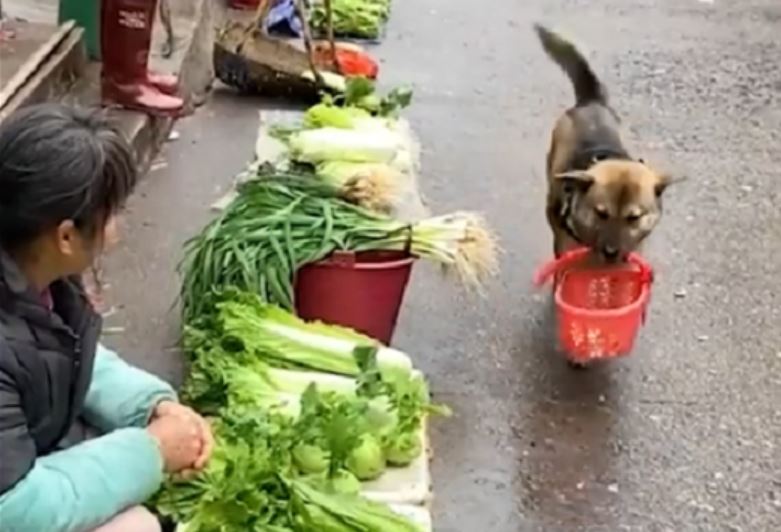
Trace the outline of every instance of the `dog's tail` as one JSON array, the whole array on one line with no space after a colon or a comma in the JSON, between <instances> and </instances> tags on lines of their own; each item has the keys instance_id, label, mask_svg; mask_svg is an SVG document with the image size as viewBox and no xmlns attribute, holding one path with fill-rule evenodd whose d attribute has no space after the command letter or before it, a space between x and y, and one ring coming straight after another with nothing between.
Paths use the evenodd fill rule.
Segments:
<instances>
[{"instance_id":1,"label":"dog's tail","mask_svg":"<svg viewBox=\"0 0 781 532\"><path fill-rule=\"evenodd\" d=\"M564 38L539 24L535 24L535 28L544 49L551 59L561 67L570 79L574 87L577 107L593 103L607 104L608 96L604 87L592 70L588 62L576 47Z\"/></svg>"}]
</instances>

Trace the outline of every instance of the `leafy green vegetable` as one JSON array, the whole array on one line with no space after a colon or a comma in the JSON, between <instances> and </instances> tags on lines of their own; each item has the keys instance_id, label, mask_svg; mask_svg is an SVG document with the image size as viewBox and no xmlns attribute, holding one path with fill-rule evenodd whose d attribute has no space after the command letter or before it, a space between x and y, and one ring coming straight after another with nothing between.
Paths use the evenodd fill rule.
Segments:
<instances>
[{"instance_id":1,"label":"leafy green vegetable","mask_svg":"<svg viewBox=\"0 0 781 532\"><path fill-rule=\"evenodd\" d=\"M248 531L309 532L331 530L342 532L419 530L415 525L384 506L368 502L359 495L360 481L378 478L386 468L386 452L394 463L408 463L422 452L411 436L419 438L424 416L440 411L430 404L425 380L413 368L408 357L350 330L321 324L307 324L276 307L263 304L257 296L232 289L212 294L205 302L209 310L186 327L184 342L191 369L184 388L184 397L218 416L214 426L217 442L214 458L203 473L189 480L169 479L152 504L161 515L186 524L186 532L241 532ZM348 376L316 372L312 366L342 369Z\"/></svg>"},{"instance_id":2,"label":"leafy green vegetable","mask_svg":"<svg viewBox=\"0 0 781 532\"><path fill-rule=\"evenodd\" d=\"M362 109L354 107L342 107L324 102L311 107L304 113L304 127L308 129L314 129L326 127L330 127L348 129L353 129L359 124L361 120L369 119L371 116L368 112Z\"/></svg>"},{"instance_id":3,"label":"leafy green vegetable","mask_svg":"<svg viewBox=\"0 0 781 532\"><path fill-rule=\"evenodd\" d=\"M367 102L367 98L374 97L379 98L376 93L375 84L372 80L362 76L357 76L349 79L343 97L343 102L346 107L359 107L363 103ZM373 112L373 109L368 110Z\"/></svg>"},{"instance_id":4,"label":"leafy green vegetable","mask_svg":"<svg viewBox=\"0 0 781 532\"><path fill-rule=\"evenodd\" d=\"M191 376L185 384L185 396L199 407L213 412L226 405L248 411L264 410L299 420L301 441L308 445L315 445L331 453L331 473L346 466L361 478L367 478L375 473L360 473L346 463L351 452L362 444L366 434L376 435L393 465L404 465L417 458L422 450L417 440L425 417L430 414L449 414L446 409L432 405L425 379L412 369L412 363L408 356L347 329L315 323L309 324L274 306L263 304L257 295L228 291L216 302L212 299L214 312L205 322L217 337L209 342L203 339L209 335L190 328L186 346L199 348L192 358ZM316 395L310 389L314 384L319 391ZM280 367L308 369L294 371ZM317 372L341 373L345 376Z\"/></svg>"},{"instance_id":5,"label":"leafy green vegetable","mask_svg":"<svg viewBox=\"0 0 781 532\"><path fill-rule=\"evenodd\" d=\"M358 481L350 486L349 473L340 474L336 479L325 480L314 477L296 477L290 454L297 438L293 424L281 418L237 415L226 412L224 419L216 424L217 445L212 459L204 472L191 479L169 479L151 503L162 516L184 524L186 532L243 532L252 531L275 532L308 532L323 531L346 532L372 531L381 532L419 532L419 528L407 519L392 512L387 506L367 501L353 491Z\"/></svg>"},{"instance_id":6,"label":"leafy green vegetable","mask_svg":"<svg viewBox=\"0 0 781 532\"><path fill-rule=\"evenodd\" d=\"M285 479L290 472L287 448L289 441L284 422L269 418L261 419L256 417L226 420L216 424L217 445L210 463L202 474L190 480L170 478L152 503L160 514L186 524L188 532L212 532L216 530L234 531L256 530L261 526L275 526L285 530L293 530L289 515L289 502L292 495Z\"/></svg>"},{"instance_id":7,"label":"leafy green vegetable","mask_svg":"<svg viewBox=\"0 0 781 532\"><path fill-rule=\"evenodd\" d=\"M244 294L241 298L219 303L219 318L223 333L237 341L246 350L273 363L280 363L356 377L361 370L355 357L355 350L363 346L377 346L377 365L382 373L408 375L413 367L411 359L404 353L389 347L382 347L374 340L345 328L314 322L307 323L281 308L263 303L258 295Z\"/></svg>"},{"instance_id":8,"label":"leafy green vegetable","mask_svg":"<svg viewBox=\"0 0 781 532\"><path fill-rule=\"evenodd\" d=\"M332 0L333 28L335 35L342 37L377 39L381 34L383 28L390 14L391 0ZM313 4L310 16L310 23L317 33L326 33L327 14L322 0L316 0Z\"/></svg>"},{"instance_id":9,"label":"leafy green vegetable","mask_svg":"<svg viewBox=\"0 0 781 532\"><path fill-rule=\"evenodd\" d=\"M399 112L411 104L413 93L409 87L397 87L384 96L377 95L375 83L367 78L358 76L348 79L343 95L334 99L337 103L341 103L348 108L359 108L382 117L397 117Z\"/></svg>"},{"instance_id":10,"label":"leafy green vegetable","mask_svg":"<svg viewBox=\"0 0 781 532\"><path fill-rule=\"evenodd\" d=\"M394 89L384 98L380 102L379 110L375 112L381 116L394 116L401 110L409 106L412 101L413 93L411 89L407 87L400 87Z\"/></svg>"},{"instance_id":11,"label":"leafy green vegetable","mask_svg":"<svg viewBox=\"0 0 781 532\"><path fill-rule=\"evenodd\" d=\"M391 163L401 147L397 136L389 131L380 129L370 130L357 130L334 127L324 127L317 129L303 130L291 136L288 141L293 159L297 161L315 164L327 161L345 161L365 163Z\"/></svg>"},{"instance_id":12,"label":"leafy green vegetable","mask_svg":"<svg viewBox=\"0 0 781 532\"><path fill-rule=\"evenodd\" d=\"M379 532L420 532L420 528L409 520L393 512L386 506L363 498L337 493L328 493L317 489L307 482L295 481L290 486L294 493L295 507L303 518L303 530L309 531L332 530L340 532L352 531ZM351 527L339 528L320 528L320 522L337 523L349 523ZM326 521L329 516L337 519L337 521ZM312 512L313 507L317 510Z\"/></svg>"}]
</instances>

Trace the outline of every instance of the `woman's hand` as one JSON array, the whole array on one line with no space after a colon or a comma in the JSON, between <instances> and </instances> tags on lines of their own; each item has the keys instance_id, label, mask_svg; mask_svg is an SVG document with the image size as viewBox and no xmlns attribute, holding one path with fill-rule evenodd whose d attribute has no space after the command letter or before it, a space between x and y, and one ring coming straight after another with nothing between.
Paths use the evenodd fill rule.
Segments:
<instances>
[{"instance_id":1,"label":"woman's hand","mask_svg":"<svg viewBox=\"0 0 781 532\"><path fill-rule=\"evenodd\" d=\"M214 441L210 426L205 419L192 409L177 402L169 400L165 400L160 402L155 409L153 416L153 421L159 419L167 417L177 417L190 423L196 428L201 444L201 448L197 458L191 464L190 468L197 470L202 470L207 464L213 450L214 445Z\"/></svg>"},{"instance_id":2,"label":"woman's hand","mask_svg":"<svg viewBox=\"0 0 781 532\"><path fill-rule=\"evenodd\" d=\"M178 416L166 416L153 419L146 429L157 442L163 459L165 471L171 473L178 473L192 468L199 458L203 448L202 440L199 433L198 426L186 418Z\"/></svg>"}]
</instances>

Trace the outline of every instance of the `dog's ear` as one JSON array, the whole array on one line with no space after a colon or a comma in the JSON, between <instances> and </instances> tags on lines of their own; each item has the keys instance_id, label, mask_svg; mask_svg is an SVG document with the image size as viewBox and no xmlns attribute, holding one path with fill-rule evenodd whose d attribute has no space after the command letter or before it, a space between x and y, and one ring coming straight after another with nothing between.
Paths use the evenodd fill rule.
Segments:
<instances>
[{"instance_id":1,"label":"dog's ear","mask_svg":"<svg viewBox=\"0 0 781 532\"><path fill-rule=\"evenodd\" d=\"M593 176L586 171L577 170L556 174L555 177L566 189L586 191L595 181Z\"/></svg>"},{"instance_id":2,"label":"dog's ear","mask_svg":"<svg viewBox=\"0 0 781 532\"><path fill-rule=\"evenodd\" d=\"M664 173L666 174L659 174L657 182L654 189L657 198L661 197L668 187L675 184L685 181L687 178L684 176L674 176Z\"/></svg>"}]
</instances>

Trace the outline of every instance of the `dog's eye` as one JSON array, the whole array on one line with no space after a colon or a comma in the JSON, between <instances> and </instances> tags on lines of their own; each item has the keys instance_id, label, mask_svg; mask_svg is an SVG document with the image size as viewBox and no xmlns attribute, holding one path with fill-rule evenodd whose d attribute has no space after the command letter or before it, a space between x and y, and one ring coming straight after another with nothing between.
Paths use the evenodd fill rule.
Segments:
<instances>
[{"instance_id":1,"label":"dog's eye","mask_svg":"<svg viewBox=\"0 0 781 532\"><path fill-rule=\"evenodd\" d=\"M609 218L609 214L607 210L603 207L595 207L595 212L599 219L605 220Z\"/></svg>"},{"instance_id":2,"label":"dog's eye","mask_svg":"<svg viewBox=\"0 0 781 532\"><path fill-rule=\"evenodd\" d=\"M640 214L630 214L625 217L625 218L628 223L632 224L636 223L640 220L641 216Z\"/></svg>"}]
</instances>

